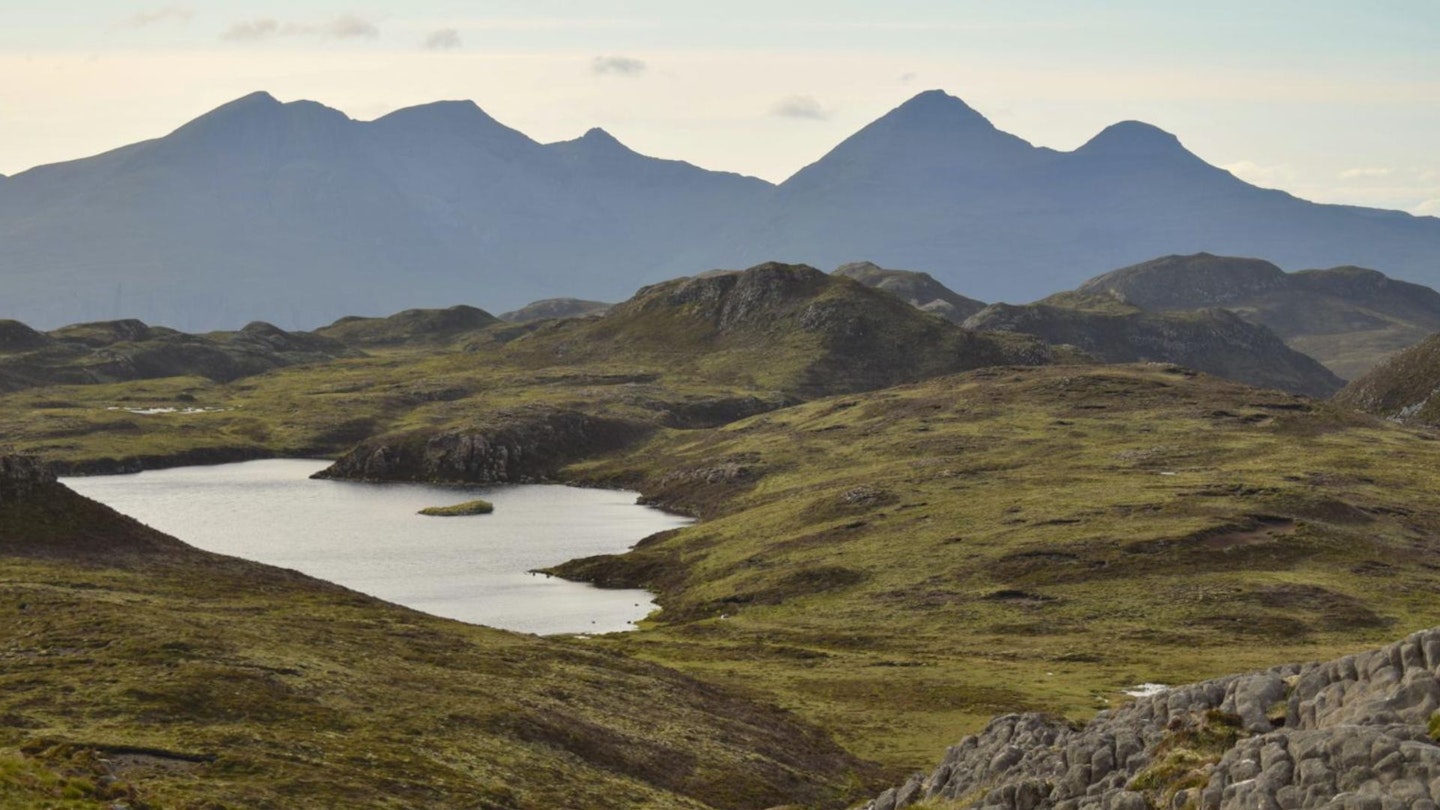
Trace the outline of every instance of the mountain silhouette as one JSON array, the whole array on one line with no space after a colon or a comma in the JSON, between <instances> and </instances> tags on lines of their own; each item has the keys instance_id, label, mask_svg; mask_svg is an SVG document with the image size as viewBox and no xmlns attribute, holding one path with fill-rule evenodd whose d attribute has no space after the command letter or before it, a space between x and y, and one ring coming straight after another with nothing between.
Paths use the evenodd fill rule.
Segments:
<instances>
[{"instance_id":1,"label":"mountain silhouette","mask_svg":"<svg viewBox=\"0 0 1440 810\"><path fill-rule=\"evenodd\" d=\"M0 182L0 314L41 327L130 317L185 329L233 328L259 317L287 328L312 328L346 315L472 304L497 312L549 297L619 300L641 285L714 267L744 267L775 259L832 267L864 256L882 266L926 270L940 283L987 301L1025 301L1073 286L1098 273L1163 255L1202 252L1265 257L1283 268L1347 265L1373 267L1402 280L1440 284L1440 220L1398 212L1311 203L1245 183L1187 151L1176 136L1142 122L1118 122L1070 153L1041 148L998 129L963 101L936 89L911 98L781 184L638 154L601 128L570 141L542 144L494 119L469 100L413 106L364 123L312 101L282 102L258 92L216 108L165 136L88 158L31 169Z\"/></svg>"}]
</instances>

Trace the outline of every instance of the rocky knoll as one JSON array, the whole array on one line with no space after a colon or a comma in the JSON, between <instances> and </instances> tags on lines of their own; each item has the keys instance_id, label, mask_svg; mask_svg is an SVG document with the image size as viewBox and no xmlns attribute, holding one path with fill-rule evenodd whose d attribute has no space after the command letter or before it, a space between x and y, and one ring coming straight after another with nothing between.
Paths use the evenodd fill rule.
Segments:
<instances>
[{"instance_id":1,"label":"rocky knoll","mask_svg":"<svg viewBox=\"0 0 1440 810\"><path fill-rule=\"evenodd\" d=\"M936 280L927 273L883 268L871 262L863 261L844 264L833 271L834 275L852 278L864 284L893 294L922 310L938 315L957 324L986 307L984 303L956 293Z\"/></svg>"},{"instance_id":2,"label":"rocky knoll","mask_svg":"<svg viewBox=\"0 0 1440 810\"><path fill-rule=\"evenodd\" d=\"M384 317L348 316L315 331L320 335L337 340L347 345L363 347L391 346L416 344L423 345L443 344L497 323L498 319L486 311L465 304L442 309L409 309Z\"/></svg>"},{"instance_id":3,"label":"rocky knoll","mask_svg":"<svg viewBox=\"0 0 1440 810\"><path fill-rule=\"evenodd\" d=\"M1016 810L1146 810L1150 808L1195 808L1199 810L1348 810L1352 808L1430 810L1440 798L1440 748L1434 740L1440 697L1440 628L1432 628L1380 649L1324 663L1292 664L1167 690L1100 714L1081 728L1041 714L997 716L983 731L950 748L938 768L927 776L917 775L865 805L866 810L898 810L927 800L927 807L1012 808Z\"/></svg>"},{"instance_id":4,"label":"rocky knoll","mask_svg":"<svg viewBox=\"0 0 1440 810\"><path fill-rule=\"evenodd\" d=\"M1363 410L1398 422L1420 425L1440 425L1440 401L1435 395L1440 389L1440 333L1395 354L1365 375L1353 381L1337 395L1337 400Z\"/></svg>"},{"instance_id":5,"label":"rocky knoll","mask_svg":"<svg viewBox=\"0 0 1440 810\"><path fill-rule=\"evenodd\" d=\"M531 363L569 364L626 358L692 374L714 382L752 386L806 398L877 388L985 366L1046 364L1052 360L1048 348L1028 336L977 333L926 315L897 297L844 277L835 277L808 266L769 262L741 271L718 271L648 286L610 310L604 318L564 322L510 343L506 349L517 356L528 355Z\"/></svg>"},{"instance_id":6,"label":"rocky knoll","mask_svg":"<svg viewBox=\"0 0 1440 810\"><path fill-rule=\"evenodd\" d=\"M541 320L581 317L589 315L602 315L612 307L611 303L571 298L550 298L536 301L516 310L503 313L498 316L501 320L512 323L528 323Z\"/></svg>"},{"instance_id":7,"label":"rocky knoll","mask_svg":"<svg viewBox=\"0 0 1440 810\"><path fill-rule=\"evenodd\" d=\"M1145 361L1175 363L1246 384L1320 397L1330 396L1345 383L1316 360L1289 347L1266 327L1248 322L1226 309L1212 308L1183 312L1151 312L1111 299L1072 295L1052 297L1045 302L1020 306L995 303L964 321L965 328L1019 332L1037 335L1052 344L1072 344L1103 362L1118 363Z\"/></svg>"},{"instance_id":8,"label":"rocky knoll","mask_svg":"<svg viewBox=\"0 0 1440 810\"><path fill-rule=\"evenodd\" d=\"M1316 358L1342 377L1353 380L1373 367L1388 354L1414 344L1440 328L1440 293L1426 286L1396 280L1374 270L1351 266L1287 273L1266 260L1201 254L1171 255L1113 271L1087 281L1076 290L1082 295L1114 298L1149 311L1159 312L1224 307L1253 323L1268 327L1293 348Z\"/></svg>"},{"instance_id":9,"label":"rocky knoll","mask_svg":"<svg viewBox=\"0 0 1440 810\"><path fill-rule=\"evenodd\" d=\"M576 411L533 408L497 415L494 424L442 432L388 435L363 442L314 477L357 480L461 481L477 483L519 483L549 479L564 465L586 456L615 450L647 434L649 426L616 419L586 415Z\"/></svg>"},{"instance_id":10,"label":"rocky knoll","mask_svg":"<svg viewBox=\"0 0 1440 810\"><path fill-rule=\"evenodd\" d=\"M42 385L86 385L192 375L223 383L288 366L359 356L359 352L322 335L286 331L265 322L253 322L238 331L190 334L130 319L67 326L44 335L15 322L0 323L0 391L14 391Z\"/></svg>"}]
</instances>

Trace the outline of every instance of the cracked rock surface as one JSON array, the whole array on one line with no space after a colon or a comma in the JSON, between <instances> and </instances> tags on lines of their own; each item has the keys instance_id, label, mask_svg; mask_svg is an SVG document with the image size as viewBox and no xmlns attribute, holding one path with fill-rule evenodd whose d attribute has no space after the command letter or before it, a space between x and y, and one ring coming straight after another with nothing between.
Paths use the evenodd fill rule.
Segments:
<instances>
[{"instance_id":1,"label":"cracked rock surface","mask_svg":"<svg viewBox=\"0 0 1440 810\"><path fill-rule=\"evenodd\" d=\"M984 730L951 747L933 773L915 776L864 805L865 810L898 810L921 802L950 800L975 808L1083 810L1146 810L1150 808L1221 810L1433 810L1440 801L1440 748L1431 737L1431 719L1440 707L1440 628L1428 629L1380 649L1324 663L1292 664L1171 689L1099 715L1081 728L1044 714L1014 714L994 718Z\"/></svg>"}]
</instances>

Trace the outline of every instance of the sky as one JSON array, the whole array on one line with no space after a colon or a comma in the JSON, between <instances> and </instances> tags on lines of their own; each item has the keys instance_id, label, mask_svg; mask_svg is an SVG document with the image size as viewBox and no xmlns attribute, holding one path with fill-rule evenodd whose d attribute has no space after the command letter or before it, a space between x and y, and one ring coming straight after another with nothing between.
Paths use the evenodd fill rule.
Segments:
<instances>
[{"instance_id":1,"label":"sky","mask_svg":"<svg viewBox=\"0 0 1440 810\"><path fill-rule=\"evenodd\" d=\"M541 141L565 140L599 125L639 152L781 181L918 91L939 88L963 99L999 127L1038 145L1070 151L1116 120L1144 120L1176 134L1191 151L1251 182L1317 201L1386 207L1440 216L1440 6L1435 0L1209 0L1205 3L1149 0L725 0L409 0L403 3L356 0L231 0L132 2L121 0L0 0L0 174L89 155L163 134L225 102L260 89L284 100L313 99L365 121L406 106L442 99L471 99L499 120Z\"/></svg>"}]
</instances>

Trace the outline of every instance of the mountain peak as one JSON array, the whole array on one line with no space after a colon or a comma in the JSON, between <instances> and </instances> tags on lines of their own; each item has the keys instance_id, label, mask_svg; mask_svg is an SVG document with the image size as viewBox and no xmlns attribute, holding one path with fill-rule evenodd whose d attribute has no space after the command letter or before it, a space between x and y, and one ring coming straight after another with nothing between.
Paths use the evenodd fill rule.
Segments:
<instances>
[{"instance_id":1,"label":"mountain peak","mask_svg":"<svg viewBox=\"0 0 1440 810\"><path fill-rule=\"evenodd\" d=\"M1141 121L1127 120L1108 126L1077 150L1077 154L1099 155L1136 156L1191 155L1176 136L1158 127Z\"/></svg>"},{"instance_id":2,"label":"mountain peak","mask_svg":"<svg viewBox=\"0 0 1440 810\"><path fill-rule=\"evenodd\" d=\"M995 129L990 121L959 98L939 89L933 89L917 94L883 117L879 121L894 120L912 126L919 125L952 128L957 125L980 126L989 129Z\"/></svg>"}]
</instances>

